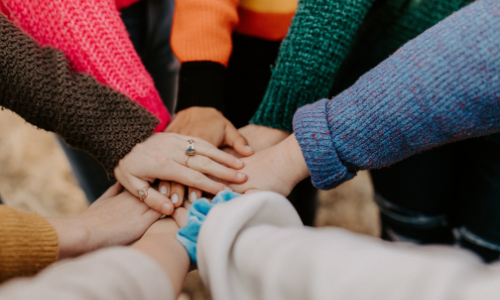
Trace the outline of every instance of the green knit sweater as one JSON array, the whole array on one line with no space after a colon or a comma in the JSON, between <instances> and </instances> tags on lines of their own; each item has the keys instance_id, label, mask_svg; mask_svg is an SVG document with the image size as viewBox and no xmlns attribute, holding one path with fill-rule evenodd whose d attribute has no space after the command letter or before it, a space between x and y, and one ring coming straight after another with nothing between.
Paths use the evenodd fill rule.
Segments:
<instances>
[{"instance_id":1,"label":"green knit sweater","mask_svg":"<svg viewBox=\"0 0 500 300\"><path fill-rule=\"evenodd\" d=\"M441 20L473 1L469 0L300 0L297 12L287 35L281 46L278 59L272 70L273 74L262 103L250 123L276 128L292 133L292 121L295 110L304 105L337 94L354 83L359 77L382 61L404 44Z\"/></svg>"}]
</instances>

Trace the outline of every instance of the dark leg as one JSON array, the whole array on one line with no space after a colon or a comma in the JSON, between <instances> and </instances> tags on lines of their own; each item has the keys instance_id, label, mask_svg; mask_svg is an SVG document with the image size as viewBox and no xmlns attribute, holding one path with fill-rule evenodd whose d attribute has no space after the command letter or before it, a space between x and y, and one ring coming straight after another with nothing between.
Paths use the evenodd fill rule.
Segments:
<instances>
[{"instance_id":1,"label":"dark leg","mask_svg":"<svg viewBox=\"0 0 500 300\"><path fill-rule=\"evenodd\" d=\"M480 255L487 262L497 261L500 257L500 149L500 145L486 140L483 138L475 138L467 141L463 143L464 158L468 161L468 167L463 169L460 175L461 179L460 184L455 188L459 188L462 200L461 205L456 211L456 215L463 220L462 225L457 231L458 243L462 247L473 251ZM456 163L462 165L460 160Z\"/></svg>"},{"instance_id":2,"label":"dark leg","mask_svg":"<svg viewBox=\"0 0 500 300\"><path fill-rule=\"evenodd\" d=\"M178 64L170 48L170 35L174 4L173 0L143 0L122 10L121 16L135 48L142 60L146 68L150 73L163 100L169 111L173 111ZM109 180L104 170L94 158L84 152L70 148L62 142L64 150L70 162L74 173L88 200L91 204L107 190L114 182Z\"/></svg>"},{"instance_id":3,"label":"dark leg","mask_svg":"<svg viewBox=\"0 0 500 300\"><path fill-rule=\"evenodd\" d=\"M454 242L449 216L449 206L451 199L450 190L453 186L453 167L454 145L431 150L414 156L386 168L371 171L372 178L380 211L382 226L382 238L388 240L409 241L422 244L450 244Z\"/></svg>"}]
</instances>

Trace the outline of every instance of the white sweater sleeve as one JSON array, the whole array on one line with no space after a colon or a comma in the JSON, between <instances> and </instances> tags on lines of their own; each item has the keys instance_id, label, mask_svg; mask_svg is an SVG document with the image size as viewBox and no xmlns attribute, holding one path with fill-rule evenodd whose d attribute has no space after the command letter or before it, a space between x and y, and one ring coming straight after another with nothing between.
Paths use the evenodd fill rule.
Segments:
<instances>
[{"instance_id":1,"label":"white sweater sleeve","mask_svg":"<svg viewBox=\"0 0 500 300\"><path fill-rule=\"evenodd\" d=\"M174 300L175 296L170 281L160 266L151 258L139 251L128 247L115 247L97 251L78 258L59 262L32 278L27 278L11 280L0 287L0 299L11 299L84 300L108 300L112 299L129 300Z\"/></svg>"},{"instance_id":2,"label":"white sweater sleeve","mask_svg":"<svg viewBox=\"0 0 500 300\"><path fill-rule=\"evenodd\" d=\"M284 197L270 192L260 192L245 195L215 207L210 211L199 235L197 256L200 274L211 292L214 299L222 300L239 299L285 300L304 299L394 300L475 299L498 299L500 295L500 266L485 266L473 255L465 251L443 246L417 246L384 242L377 239L352 233L338 228L315 229L303 227L294 209Z\"/></svg>"}]
</instances>

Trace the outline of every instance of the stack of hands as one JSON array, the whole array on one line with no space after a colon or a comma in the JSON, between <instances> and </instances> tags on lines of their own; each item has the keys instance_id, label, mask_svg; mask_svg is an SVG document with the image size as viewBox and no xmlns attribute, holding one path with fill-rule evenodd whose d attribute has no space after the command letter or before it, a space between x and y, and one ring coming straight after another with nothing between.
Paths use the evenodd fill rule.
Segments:
<instances>
[{"instance_id":1,"label":"stack of hands","mask_svg":"<svg viewBox=\"0 0 500 300\"><path fill-rule=\"evenodd\" d=\"M185 197L191 202L201 198L202 192L213 195L223 190L231 190L241 193L256 189L271 190L287 196L298 182L308 176L307 168L301 154L299 145L292 134L277 129L251 124L238 130L217 109L204 107L191 107L180 112L163 133L155 133L146 141L137 145L127 156L123 158L115 169L115 177L128 191L154 210L165 215L171 215L175 209L182 206ZM196 154L187 157L188 141L192 141Z\"/></svg>"},{"instance_id":2,"label":"stack of hands","mask_svg":"<svg viewBox=\"0 0 500 300\"><path fill-rule=\"evenodd\" d=\"M154 239L144 238L159 232L167 233L164 237L174 241L177 230L185 224L186 208L191 203L201 197L204 191L208 197L224 190L232 190L239 193L243 193L253 190L270 190L287 196L296 184L310 175L295 136L283 131L258 125L249 125L238 130L219 112L212 108L193 107L180 112L163 133L156 133L144 142L136 145L130 153L121 160L115 170L115 176L118 182L77 218L49 220L58 233L60 244L60 258L73 257L107 246L128 245L141 238L134 246L139 247ZM187 156L186 151L189 147L189 140L194 141L195 155ZM178 249L173 251L185 251L180 243L174 243ZM173 217L156 221L163 215L169 215ZM188 201L184 202L186 187ZM171 242L164 247L174 247Z\"/></svg>"}]
</instances>

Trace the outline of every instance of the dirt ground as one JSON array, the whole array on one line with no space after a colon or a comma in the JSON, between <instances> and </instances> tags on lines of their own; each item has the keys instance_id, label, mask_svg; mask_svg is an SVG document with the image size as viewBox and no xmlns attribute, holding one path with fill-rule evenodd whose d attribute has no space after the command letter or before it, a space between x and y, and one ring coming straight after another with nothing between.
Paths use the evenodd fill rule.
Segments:
<instances>
[{"instance_id":1,"label":"dirt ground","mask_svg":"<svg viewBox=\"0 0 500 300\"><path fill-rule=\"evenodd\" d=\"M72 174L68 161L53 134L35 128L13 113L7 110L0 110L0 194L5 204L21 210L38 212L45 217L69 217L78 215L86 209L87 202L83 193L77 184ZM320 191L318 196L319 206L316 219L316 226L337 226L361 233L377 236L379 232L378 211L373 201L373 191L368 172L361 172L354 179L331 191ZM196 300L209 299L208 293L204 288L198 275L195 270L189 274L183 294L178 298L184 300Z\"/></svg>"}]
</instances>

